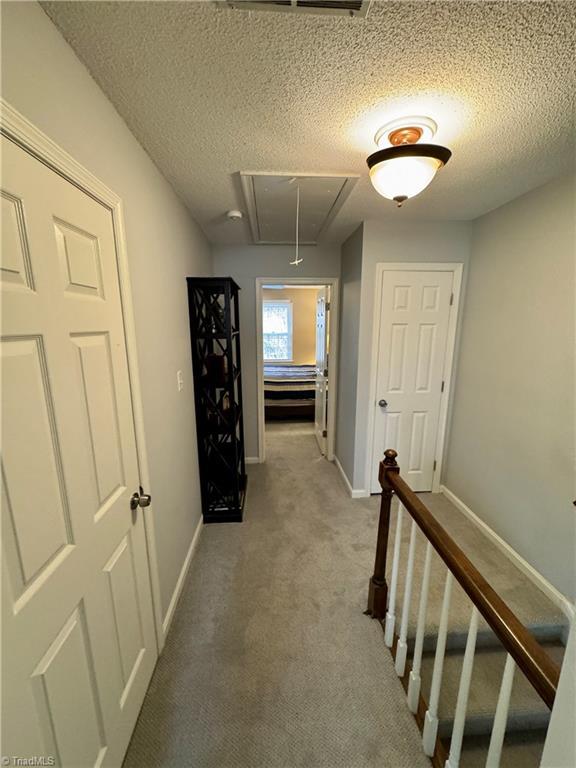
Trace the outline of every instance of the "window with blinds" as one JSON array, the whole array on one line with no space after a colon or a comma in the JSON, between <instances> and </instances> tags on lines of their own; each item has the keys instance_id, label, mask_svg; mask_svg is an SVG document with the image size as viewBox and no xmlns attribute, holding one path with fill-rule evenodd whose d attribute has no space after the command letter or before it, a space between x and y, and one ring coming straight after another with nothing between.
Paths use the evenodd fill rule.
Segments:
<instances>
[{"instance_id":1,"label":"window with blinds","mask_svg":"<svg viewBox=\"0 0 576 768\"><path fill-rule=\"evenodd\" d=\"M292 313L292 302L285 300L263 301L263 353L264 361L283 361L288 362L292 361L293 332Z\"/></svg>"}]
</instances>

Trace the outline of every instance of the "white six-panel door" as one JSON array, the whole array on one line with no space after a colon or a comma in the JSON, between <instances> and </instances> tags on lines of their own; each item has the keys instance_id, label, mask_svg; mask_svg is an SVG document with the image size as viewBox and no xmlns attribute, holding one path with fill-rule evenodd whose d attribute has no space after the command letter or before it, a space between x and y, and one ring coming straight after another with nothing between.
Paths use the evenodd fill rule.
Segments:
<instances>
[{"instance_id":1,"label":"white six-panel door","mask_svg":"<svg viewBox=\"0 0 576 768\"><path fill-rule=\"evenodd\" d=\"M371 467L371 493L381 491L378 481L378 464L387 448L393 448L398 452L402 475L414 491L431 491L438 430L444 366L447 348L453 279L453 271L410 271L384 270L382 274L382 300L381 304L377 368L373 444Z\"/></svg>"},{"instance_id":2,"label":"white six-panel door","mask_svg":"<svg viewBox=\"0 0 576 768\"><path fill-rule=\"evenodd\" d=\"M113 227L111 212L12 142L3 138L1 299L2 303L2 438L3 586L3 754L50 756L61 766L120 766L157 657L142 510L130 510L130 496L140 485Z\"/></svg>"}]
</instances>

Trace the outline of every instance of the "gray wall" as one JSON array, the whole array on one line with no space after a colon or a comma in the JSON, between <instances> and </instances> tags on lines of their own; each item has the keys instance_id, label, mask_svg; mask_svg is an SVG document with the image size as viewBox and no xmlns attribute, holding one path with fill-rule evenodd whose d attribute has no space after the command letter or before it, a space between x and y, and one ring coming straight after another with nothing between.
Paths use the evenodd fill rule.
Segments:
<instances>
[{"instance_id":1,"label":"gray wall","mask_svg":"<svg viewBox=\"0 0 576 768\"><path fill-rule=\"evenodd\" d=\"M292 307L292 355L291 364L296 365L316 365L316 324L318 293L318 288L311 287L307 288L286 289L282 290L276 289L263 289L262 294L263 301L289 301Z\"/></svg>"},{"instance_id":2,"label":"gray wall","mask_svg":"<svg viewBox=\"0 0 576 768\"><path fill-rule=\"evenodd\" d=\"M361 304L359 334L358 369L359 373L356 406L356 439L353 486L359 490L367 488L366 470L368 458L367 447L368 412L373 405L369 402L371 355L372 346L376 264L380 262L455 262L464 264L463 287L466 283L466 274L470 251L470 225L466 222L405 222L400 219L395 223L371 221L364 222L362 273ZM466 300L463 291L460 308ZM458 349L458 331L455 348Z\"/></svg>"},{"instance_id":3,"label":"gray wall","mask_svg":"<svg viewBox=\"0 0 576 768\"><path fill-rule=\"evenodd\" d=\"M363 224L342 244L341 255L341 297L339 330L340 334L339 352L338 391L336 422L336 442L335 453L348 479L352 482L354 471L355 434L358 363L361 281L362 270Z\"/></svg>"},{"instance_id":4,"label":"gray wall","mask_svg":"<svg viewBox=\"0 0 576 768\"><path fill-rule=\"evenodd\" d=\"M131 274L144 413L156 526L162 614L166 611L201 511L197 470L197 460L185 276L211 273L211 257L208 243L190 215L56 28L36 3L9 3L2 6L2 90L4 98L121 197L124 203L127 245ZM185 385L183 393L177 393L176 370L183 370Z\"/></svg>"},{"instance_id":5,"label":"gray wall","mask_svg":"<svg viewBox=\"0 0 576 768\"><path fill-rule=\"evenodd\" d=\"M328 247L306 246L300 248L300 253L305 261L296 268L288 263L294 258L294 246L255 246L223 246L214 248L214 275L233 277L240 287L240 308L243 396L246 457L258 457L257 412L256 302L255 281L257 277L278 277L282 278L299 277L340 277L340 255L338 247Z\"/></svg>"},{"instance_id":6,"label":"gray wall","mask_svg":"<svg viewBox=\"0 0 576 768\"><path fill-rule=\"evenodd\" d=\"M452 424L444 484L567 596L575 597L576 555L574 492L574 317L575 213L574 179L564 178L542 187L473 222L472 257L464 315L460 358L457 373Z\"/></svg>"}]
</instances>

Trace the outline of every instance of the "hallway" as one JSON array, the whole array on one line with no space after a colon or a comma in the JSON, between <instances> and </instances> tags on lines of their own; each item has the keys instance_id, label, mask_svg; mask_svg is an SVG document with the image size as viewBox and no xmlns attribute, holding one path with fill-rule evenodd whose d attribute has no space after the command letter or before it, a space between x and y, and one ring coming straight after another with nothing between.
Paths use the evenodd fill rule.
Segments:
<instances>
[{"instance_id":1,"label":"hallway","mask_svg":"<svg viewBox=\"0 0 576 768\"><path fill-rule=\"evenodd\" d=\"M406 706L404 693L384 644L381 626L362 615L373 560L377 515L374 502L352 502L346 494L335 466L320 457L313 434L306 429L274 428L267 433L267 462L250 467L245 523L205 526L167 642L151 683L125 762L124 767L191 766L195 768L412 768L431 765L421 751L419 730Z\"/></svg>"}]
</instances>

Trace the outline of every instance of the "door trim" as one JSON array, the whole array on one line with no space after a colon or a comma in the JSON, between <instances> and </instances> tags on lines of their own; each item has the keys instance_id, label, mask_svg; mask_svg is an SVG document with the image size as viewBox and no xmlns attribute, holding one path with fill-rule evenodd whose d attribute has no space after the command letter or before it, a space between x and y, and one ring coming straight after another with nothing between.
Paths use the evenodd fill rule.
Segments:
<instances>
[{"instance_id":1,"label":"door trim","mask_svg":"<svg viewBox=\"0 0 576 768\"><path fill-rule=\"evenodd\" d=\"M118 268L118 274L126 348L138 467L141 485L150 492L151 485L146 445L132 296L126 243L122 200L96 177L6 101L3 97L0 101L0 132L38 160L91 197L110 211L112 217ZM158 656L164 644L163 619L161 613L161 598L152 504L142 510L146 540L151 589L157 651Z\"/></svg>"},{"instance_id":2,"label":"door trim","mask_svg":"<svg viewBox=\"0 0 576 768\"><path fill-rule=\"evenodd\" d=\"M373 406L376 400L376 385L382 299L382 285L384 273L388 271L440 271L453 273L453 302L450 308L448 324L447 346L443 369L444 390L441 395L438 428L434 456L436 463L432 481L432 493L439 493L444 453L450 397L452 385L454 354L461 293L463 270L463 263L448 262L426 263L392 263L380 262L376 264L374 296L374 312L372 328L372 340L369 364L369 404L366 438L366 450L367 462L365 470L365 487L370 493L374 446L375 410ZM402 459L400 455L399 463L402 467Z\"/></svg>"},{"instance_id":3,"label":"door trim","mask_svg":"<svg viewBox=\"0 0 576 768\"><path fill-rule=\"evenodd\" d=\"M286 284L291 285L330 285L330 319L329 360L329 384L331 392L328 403L327 446L326 458L330 461L334 461L337 390L339 319L339 278L333 277L282 277L269 278L257 277L256 282L256 348L257 370L257 413L258 435L258 463L265 462L265 428L264 405L263 366L262 289L264 285Z\"/></svg>"}]
</instances>

